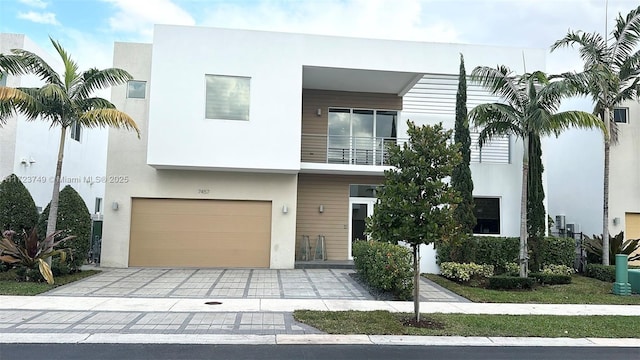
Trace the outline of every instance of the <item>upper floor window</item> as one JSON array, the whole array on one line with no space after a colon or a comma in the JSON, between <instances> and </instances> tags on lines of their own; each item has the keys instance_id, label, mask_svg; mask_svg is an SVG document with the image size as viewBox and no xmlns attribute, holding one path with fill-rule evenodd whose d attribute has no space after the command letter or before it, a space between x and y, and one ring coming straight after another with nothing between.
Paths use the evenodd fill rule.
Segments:
<instances>
[{"instance_id":1,"label":"upper floor window","mask_svg":"<svg viewBox=\"0 0 640 360\"><path fill-rule=\"evenodd\" d=\"M74 122L70 127L70 136L72 139L77 141L80 142L81 135L81 131L82 129L80 123L76 122Z\"/></svg>"},{"instance_id":2,"label":"upper floor window","mask_svg":"<svg viewBox=\"0 0 640 360\"><path fill-rule=\"evenodd\" d=\"M146 81L131 80L127 82L127 98L129 98L144 99L146 95Z\"/></svg>"},{"instance_id":3,"label":"upper floor window","mask_svg":"<svg viewBox=\"0 0 640 360\"><path fill-rule=\"evenodd\" d=\"M385 165L389 144L397 142L397 111L339 108L330 108L328 116L328 140L327 159L329 163L335 163L377 165Z\"/></svg>"},{"instance_id":4,"label":"upper floor window","mask_svg":"<svg viewBox=\"0 0 640 360\"><path fill-rule=\"evenodd\" d=\"M474 211L477 221L476 225L473 230L473 234L500 234L500 198L478 197L474 197L474 205L475 203Z\"/></svg>"},{"instance_id":5,"label":"upper floor window","mask_svg":"<svg viewBox=\"0 0 640 360\"><path fill-rule=\"evenodd\" d=\"M240 120L249 121L250 87L250 77L243 77L216 75L206 75L206 88L205 115L206 119Z\"/></svg>"},{"instance_id":6,"label":"upper floor window","mask_svg":"<svg viewBox=\"0 0 640 360\"><path fill-rule=\"evenodd\" d=\"M7 77L8 75L6 73L0 72L0 86L6 86L7 82Z\"/></svg>"},{"instance_id":7,"label":"upper floor window","mask_svg":"<svg viewBox=\"0 0 640 360\"><path fill-rule=\"evenodd\" d=\"M628 121L628 108L614 108L613 114L614 122L619 123L627 123Z\"/></svg>"},{"instance_id":8,"label":"upper floor window","mask_svg":"<svg viewBox=\"0 0 640 360\"><path fill-rule=\"evenodd\" d=\"M99 197L96 197L95 200L95 204L94 213L101 213L102 211L102 205L103 199Z\"/></svg>"}]
</instances>

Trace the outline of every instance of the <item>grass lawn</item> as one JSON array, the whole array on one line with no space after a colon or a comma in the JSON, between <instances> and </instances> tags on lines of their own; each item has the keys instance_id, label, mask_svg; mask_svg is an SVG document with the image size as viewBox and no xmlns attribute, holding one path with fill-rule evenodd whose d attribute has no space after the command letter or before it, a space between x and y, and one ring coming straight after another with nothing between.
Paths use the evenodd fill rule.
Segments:
<instances>
[{"instance_id":1,"label":"grass lawn","mask_svg":"<svg viewBox=\"0 0 640 360\"><path fill-rule=\"evenodd\" d=\"M640 304L640 295L620 296L611 294L613 284L595 279L574 274L571 284L562 285L540 286L531 291L509 291L495 290L465 286L433 274L422 274L428 279L474 302L513 303L539 303L572 304Z\"/></svg>"},{"instance_id":2,"label":"grass lawn","mask_svg":"<svg viewBox=\"0 0 640 360\"><path fill-rule=\"evenodd\" d=\"M404 321L413 317L413 314L401 314L384 311L372 311L368 312L350 311L337 312L298 310L293 313L296 320L330 334L405 335L458 336L512 336L535 337L565 337L636 338L640 332L640 322L638 317L628 316L559 316L537 315L477 315L455 314L429 314L421 316L437 325L432 328L418 328L404 325Z\"/></svg>"},{"instance_id":3,"label":"grass lawn","mask_svg":"<svg viewBox=\"0 0 640 360\"><path fill-rule=\"evenodd\" d=\"M54 277L55 283L54 285L50 285L45 282L41 283L29 282L19 282L15 281L15 270L11 270L6 272L0 272L0 295L18 295L27 296L36 295L53 289L58 286L64 285L96 274L100 272L96 270L88 270L62 276Z\"/></svg>"}]
</instances>

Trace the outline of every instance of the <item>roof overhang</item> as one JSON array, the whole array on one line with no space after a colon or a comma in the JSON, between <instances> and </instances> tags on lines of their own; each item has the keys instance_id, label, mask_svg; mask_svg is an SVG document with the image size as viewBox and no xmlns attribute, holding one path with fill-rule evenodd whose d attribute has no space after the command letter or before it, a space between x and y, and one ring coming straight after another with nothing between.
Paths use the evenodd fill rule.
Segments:
<instances>
[{"instance_id":1,"label":"roof overhang","mask_svg":"<svg viewBox=\"0 0 640 360\"><path fill-rule=\"evenodd\" d=\"M303 88L308 89L342 91L396 94L399 96L403 96L425 75L421 73L407 72L389 71L358 69L339 68L308 66L303 66Z\"/></svg>"}]
</instances>

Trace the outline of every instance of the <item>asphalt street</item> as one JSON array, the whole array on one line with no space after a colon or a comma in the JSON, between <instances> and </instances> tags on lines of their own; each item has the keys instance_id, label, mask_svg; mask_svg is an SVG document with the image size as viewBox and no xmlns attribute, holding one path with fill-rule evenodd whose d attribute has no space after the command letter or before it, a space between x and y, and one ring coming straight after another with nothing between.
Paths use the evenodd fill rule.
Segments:
<instances>
[{"instance_id":1,"label":"asphalt street","mask_svg":"<svg viewBox=\"0 0 640 360\"><path fill-rule=\"evenodd\" d=\"M474 360L479 359L517 359L521 360L546 359L580 360L595 359L639 359L640 350L636 348L568 347L507 347L435 346L388 346L366 345L178 345L122 344L0 344L0 360L11 359L84 360L89 359L98 360L147 359L161 360L240 359L288 359L305 360L328 359L334 360L351 359L365 359L378 360L401 359L405 360L420 359Z\"/></svg>"}]
</instances>

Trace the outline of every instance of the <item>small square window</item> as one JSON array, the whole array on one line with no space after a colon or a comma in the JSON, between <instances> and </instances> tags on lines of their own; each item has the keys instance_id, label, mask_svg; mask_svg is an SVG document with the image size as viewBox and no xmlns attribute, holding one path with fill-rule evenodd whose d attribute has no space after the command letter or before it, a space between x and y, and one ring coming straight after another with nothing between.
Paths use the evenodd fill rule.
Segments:
<instances>
[{"instance_id":1,"label":"small square window","mask_svg":"<svg viewBox=\"0 0 640 360\"><path fill-rule=\"evenodd\" d=\"M628 108L614 108L613 114L614 122L617 123L627 123L628 121Z\"/></svg>"},{"instance_id":2,"label":"small square window","mask_svg":"<svg viewBox=\"0 0 640 360\"><path fill-rule=\"evenodd\" d=\"M70 127L70 136L72 139L77 141L80 142L81 136L81 127L80 123L76 122L74 122Z\"/></svg>"},{"instance_id":3,"label":"small square window","mask_svg":"<svg viewBox=\"0 0 640 360\"><path fill-rule=\"evenodd\" d=\"M206 75L206 83L205 116L208 119L240 120L249 121L250 86L250 77L240 77L216 75Z\"/></svg>"},{"instance_id":4,"label":"small square window","mask_svg":"<svg viewBox=\"0 0 640 360\"><path fill-rule=\"evenodd\" d=\"M127 98L145 99L146 89L146 82L144 81L131 80L127 82Z\"/></svg>"},{"instance_id":5,"label":"small square window","mask_svg":"<svg viewBox=\"0 0 640 360\"><path fill-rule=\"evenodd\" d=\"M477 223L473 230L473 234L500 234L500 198L479 198L474 197L474 213L477 219Z\"/></svg>"}]
</instances>

